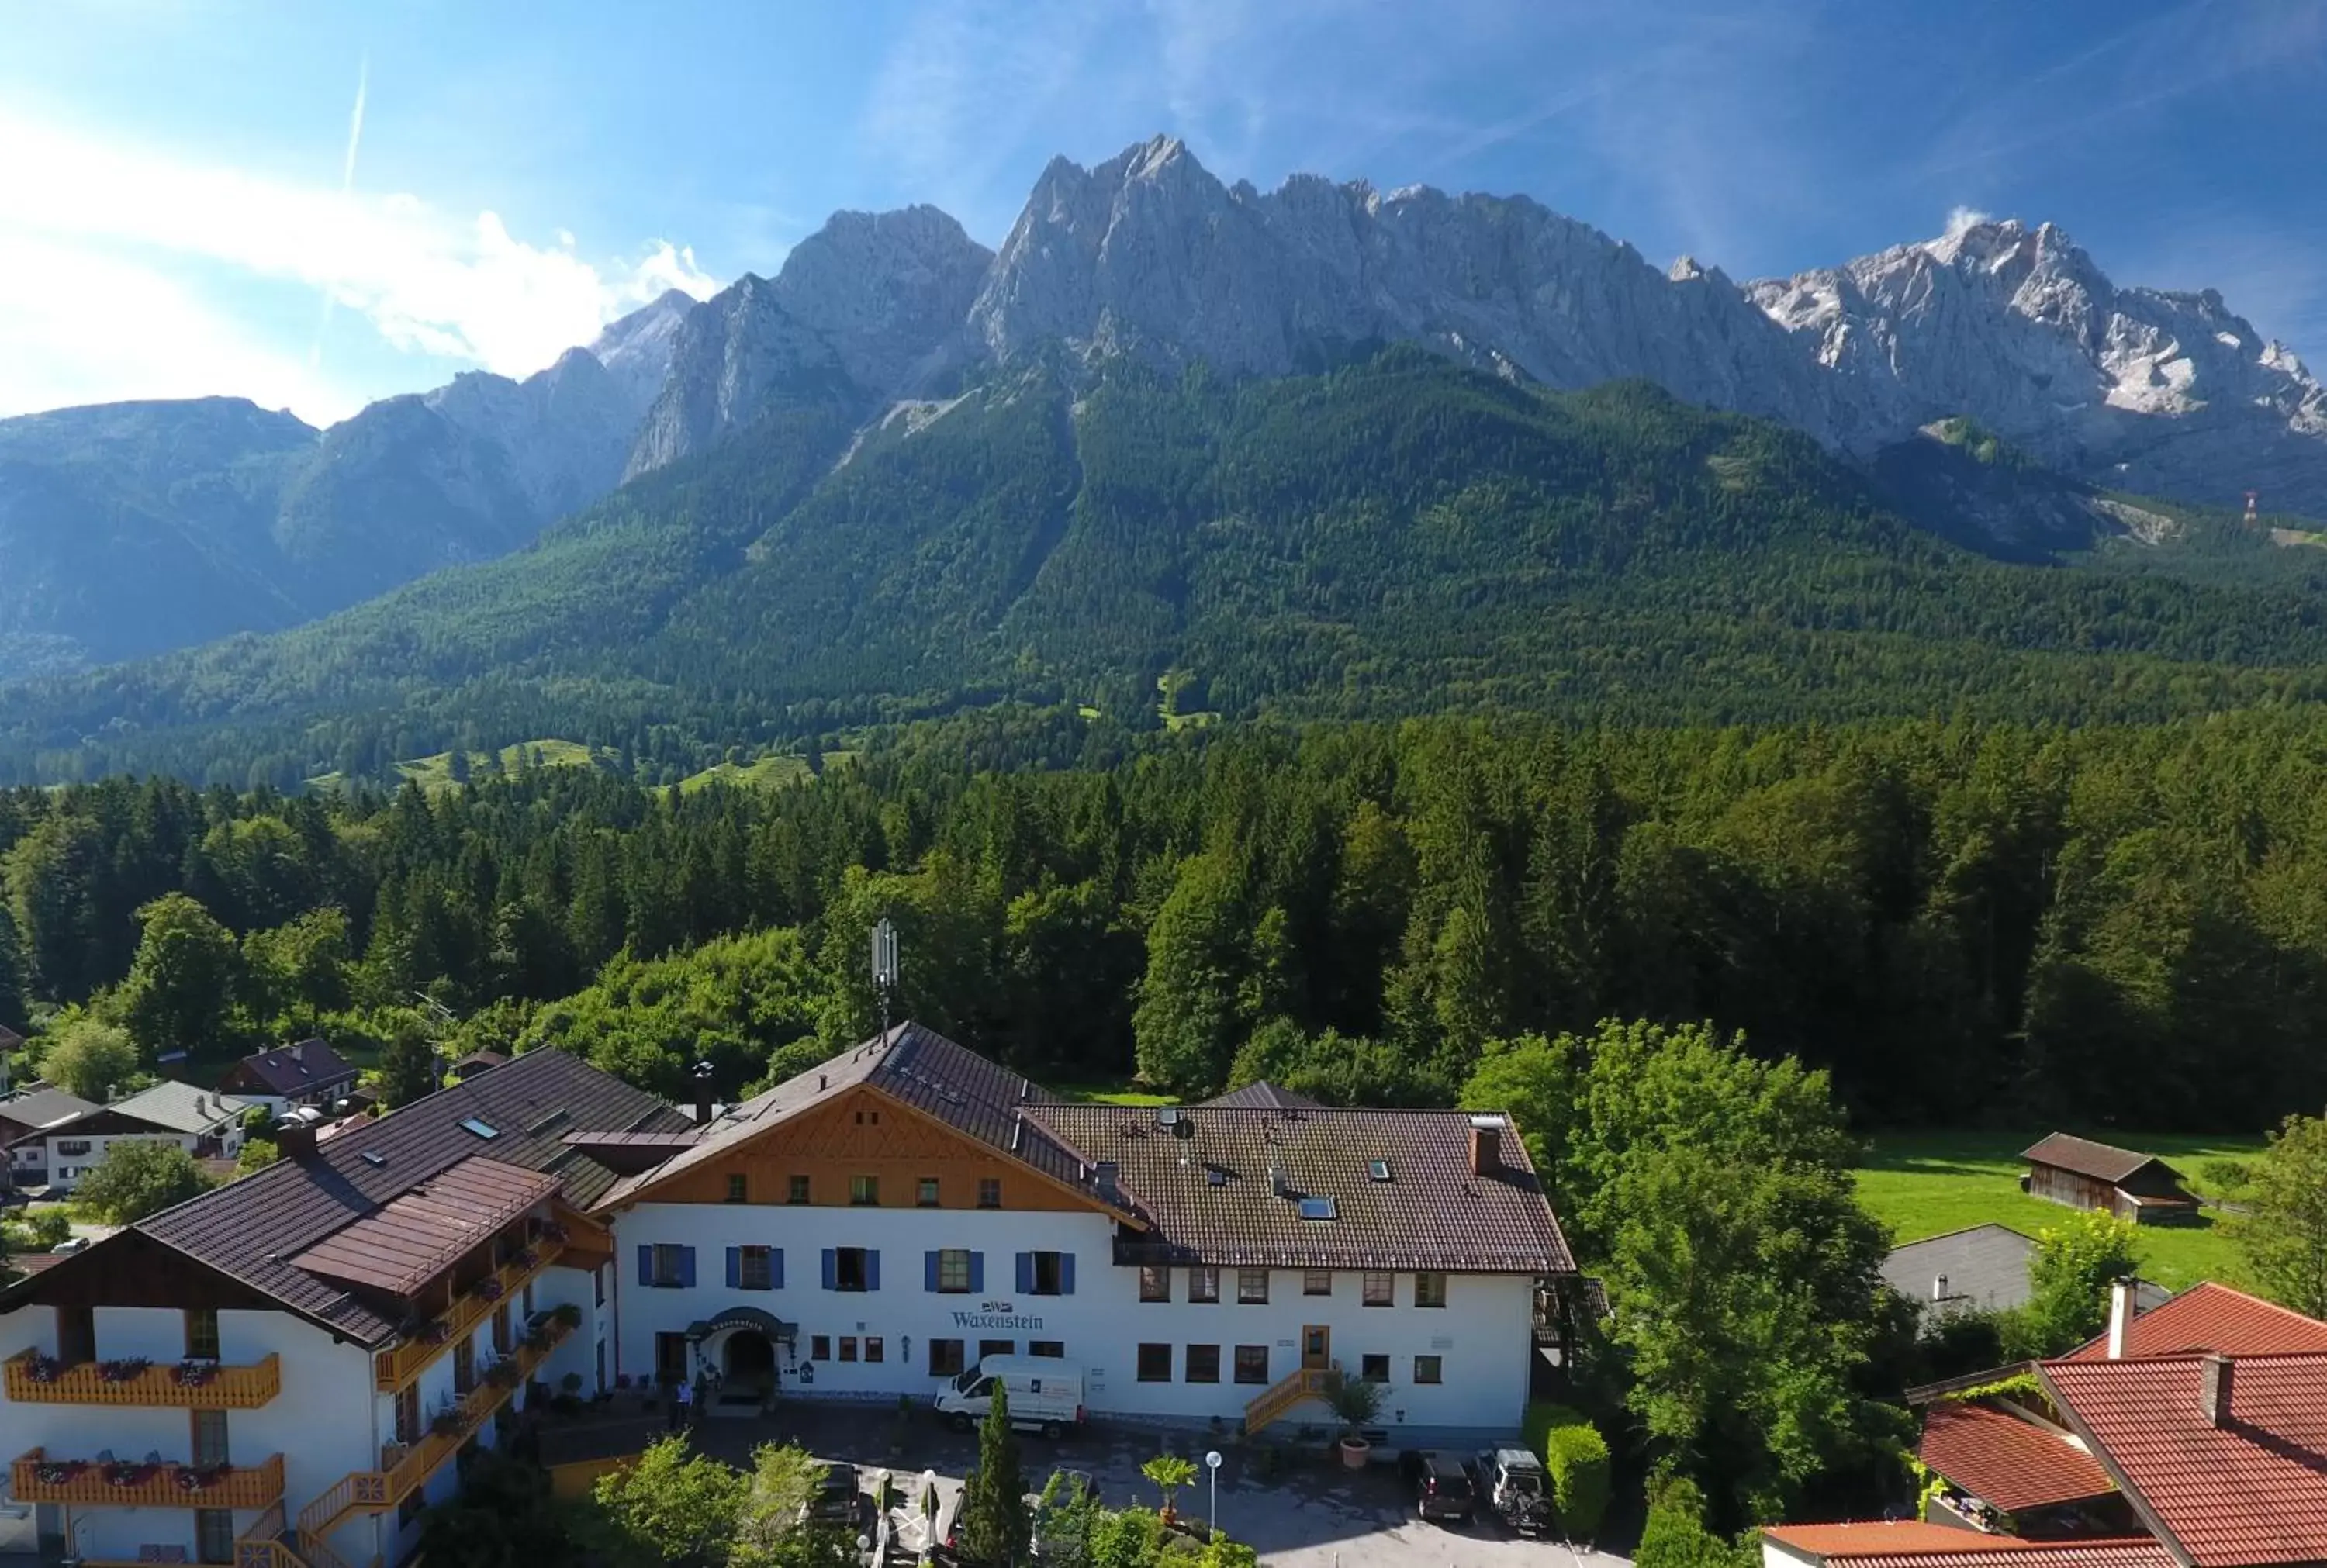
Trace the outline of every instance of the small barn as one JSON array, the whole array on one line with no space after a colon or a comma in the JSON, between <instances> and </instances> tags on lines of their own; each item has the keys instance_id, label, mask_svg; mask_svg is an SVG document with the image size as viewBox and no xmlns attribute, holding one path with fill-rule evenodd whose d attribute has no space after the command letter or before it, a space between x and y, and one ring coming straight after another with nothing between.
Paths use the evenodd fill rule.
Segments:
<instances>
[{"instance_id":1,"label":"small barn","mask_svg":"<svg viewBox=\"0 0 2327 1568\"><path fill-rule=\"evenodd\" d=\"M2032 1196L2075 1208L2104 1210L2137 1224L2170 1223L2195 1217L2199 1201L2183 1188L2182 1174L2155 1156L2055 1132L2024 1152L2030 1169L2020 1184Z\"/></svg>"}]
</instances>

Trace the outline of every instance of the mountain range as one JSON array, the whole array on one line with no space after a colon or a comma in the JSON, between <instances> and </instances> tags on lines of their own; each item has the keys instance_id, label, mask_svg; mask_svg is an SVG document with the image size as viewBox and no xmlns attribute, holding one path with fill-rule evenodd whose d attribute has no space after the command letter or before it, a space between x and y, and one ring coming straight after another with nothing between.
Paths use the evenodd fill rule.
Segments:
<instances>
[{"instance_id":1,"label":"mountain range","mask_svg":"<svg viewBox=\"0 0 2327 1568\"><path fill-rule=\"evenodd\" d=\"M192 726L285 726L363 696L413 733L508 727L550 690L629 688L635 718L694 703L712 667L771 704L955 704L985 693L1107 685L1112 702L1198 653L1221 540L1266 516L1272 537L1236 542L1240 571L1294 574L1267 591L1271 614L1397 598L1430 565L1404 541L1369 537L1354 558L1314 555L1322 517L1282 493L1257 502L1222 465L1293 463L1266 445L1326 444L1333 388L1404 385L1473 436L1485 381L1524 399L1490 440L1556 446L1516 461L1537 499L1559 493L1577 414L1546 395L1640 381L1683 405L1791 427L1817 457L1753 462L1755 497L1785 507L1762 480L1781 470L1828 498L1836 526L1873 507L1986 556L2034 563L2124 541L2145 547L2192 537L2190 520L2261 489L2291 540L2327 513L2327 395L2288 350L2266 341L2217 296L2117 287L2054 226L1980 220L1829 270L1741 285L1687 259L1660 271L1621 243L1529 201L1293 178L1270 193L1214 179L1178 141L1158 137L1090 169L1054 160L997 251L933 208L836 216L771 278L747 276L705 303L667 294L526 381L472 374L428 395L388 399L322 433L236 400L110 406L0 422L0 674L53 676L0 702L0 731L35 751ZM1407 521L1460 494L1469 526L1534 542L1540 518L1504 521L1401 421L1406 464L1365 499ZM1618 398L1669 457L1764 443ZM2310 563L2270 563L2266 541L2209 554L2198 575L2309 584ZM76 681L70 670L245 630L270 631L339 610L312 628ZM2274 605L2248 645L2157 642L2236 663L2278 659ZM1378 559L1392 578L1328 592L1307 574ZM864 618L880 604L925 618L911 647ZM1604 484L1615 458L1599 449L1567 479ZM115 760L170 762L156 739ZM1530 590L1499 582L1486 596L1518 605ZM1722 537L1751 560L1752 527ZM1710 503L1691 474L1668 487ZM591 723L621 727L597 696Z\"/></svg>"}]
</instances>

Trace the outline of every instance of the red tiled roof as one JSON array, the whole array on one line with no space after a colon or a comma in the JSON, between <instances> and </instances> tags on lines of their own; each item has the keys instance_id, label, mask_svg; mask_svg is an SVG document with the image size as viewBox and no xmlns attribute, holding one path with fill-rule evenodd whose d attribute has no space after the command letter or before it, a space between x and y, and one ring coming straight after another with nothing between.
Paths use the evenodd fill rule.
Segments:
<instances>
[{"instance_id":1,"label":"red tiled roof","mask_svg":"<svg viewBox=\"0 0 2327 1568\"><path fill-rule=\"evenodd\" d=\"M2128 1326L2124 1353L2128 1357L2172 1355L2209 1349L2230 1356L2327 1351L2327 1323L2210 1281L2176 1294L2152 1310L2136 1315ZM2070 1360L2095 1360L2107 1358L2106 1334L2070 1352Z\"/></svg>"},{"instance_id":2,"label":"red tiled roof","mask_svg":"<svg viewBox=\"0 0 2327 1568\"><path fill-rule=\"evenodd\" d=\"M2063 1409L2097 1445L2142 1509L2201 1568L2327 1562L2327 1353L2244 1357L2233 1360L2228 1423L2218 1429L2201 1412L2200 1355L2046 1363L2042 1373Z\"/></svg>"},{"instance_id":3,"label":"red tiled roof","mask_svg":"<svg viewBox=\"0 0 2327 1568\"><path fill-rule=\"evenodd\" d=\"M2148 1537L2112 1537L2080 1540L2033 1541L2011 1536L1987 1535L1958 1527L1913 1521L1871 1521L1835 1525L1769 1526L1762 1536L1797 1553L1850 1568L2177 1568L2163 1545Z\"/></svg>"},{"instance_id":4,"label":"red tiled roof","mask_svg":"<svg viewBox=\"0 0 2327 1568\"><path fill-rule=\"evenodd\" d=\"M2105 1495L2116 1489L2100 1464L2065 1434L2053 1433L2002 1410L1974 1403L1943 1403L1930 1409L1917 1452L1922 1462L1958 1488L2008 1513Z\"/></svg>"}]
</instances>

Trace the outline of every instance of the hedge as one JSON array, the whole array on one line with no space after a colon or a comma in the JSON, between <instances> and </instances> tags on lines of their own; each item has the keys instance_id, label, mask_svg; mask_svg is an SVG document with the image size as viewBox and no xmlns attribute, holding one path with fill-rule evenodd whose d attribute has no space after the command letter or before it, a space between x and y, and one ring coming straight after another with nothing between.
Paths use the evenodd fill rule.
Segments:
<instances>
[{"instance_id":1,"label":"hedge","mask_svg":"<svg viewBox=\"0 0 2327 1568\"><path fill-rule=\"evenodd\" d=\"M1563 1526L1571 1538L1591 1539L1603 1519L1612 1492L1611 1461L1606 1442L1586 1418L1570 1407L1547 1404L1529 1405L1523 1428L1529 1447L1541 1451Z\"/></svg>"}]
</instances>

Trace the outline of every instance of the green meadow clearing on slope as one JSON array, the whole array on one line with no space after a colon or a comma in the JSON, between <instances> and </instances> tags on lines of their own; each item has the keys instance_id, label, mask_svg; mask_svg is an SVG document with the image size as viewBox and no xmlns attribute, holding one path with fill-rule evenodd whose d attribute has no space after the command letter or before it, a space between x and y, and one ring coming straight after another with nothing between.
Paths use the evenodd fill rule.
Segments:
<instances>
[{"instance_id":1,"label":"green meadow clearing on slope","mask_svg":"<svg viewBox=\"0 0 2327 1568\"><path fill-rule=\"evenodd\" d=\"M1895 1241L1902 1244L1986 1223L2000 1224L2033 1236L2070 1211L2058 1205L2024 1195L2017 1181L2027 1167L2018 1155L2051 1129L2029 1129L2015 1133L1977 1132L1897 1133L1874 1135L1858 1174L1858 1195L1869 1209L1892 1227ZM2238 1284L2243 1266L2234 1240L2208 1209L2197 1224L2141 1227L2142 1275L2176 1291L2207 1278ZM2228 1135L2113 1132L2097 1135L2106 1142L2162 1156L2183 1175L2191 1191L2211 1197L2203 1171L2207 1162L2217 1159L2252 1159L2263 1152L2265 1139Z\"/></svg>"}]
</instances>

